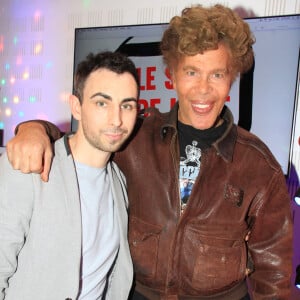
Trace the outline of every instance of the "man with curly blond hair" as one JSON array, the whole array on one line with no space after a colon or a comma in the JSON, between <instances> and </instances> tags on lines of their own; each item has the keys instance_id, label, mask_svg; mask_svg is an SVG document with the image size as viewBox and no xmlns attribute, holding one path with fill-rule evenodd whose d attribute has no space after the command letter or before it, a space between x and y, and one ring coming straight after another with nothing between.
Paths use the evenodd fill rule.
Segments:
<instances>
[{"instance_id":1,"label":"man with curly blond hair","mask_svg":"<svg viewBox=\"0 0 300 300\"><path fill-rule=\"evenodd\" d=\"M134 266L136 283L133 299L189 300L194 299L227 300L254 299L289 299L292 258L292 224L289 197L281 167L265 144L257 137L234 124L232 114L225 103L235 78L250 69L253 63L253 37L248 25L230 9L220 5L205 8L199 4L183 10L181 15L173 17L162 38L161 47L164 61L169 69L174 87L177 93L178 101L169 113L161 113L155 109L149 109L147 118L138 120L136 132L127 147L115 155L114 159L127 177L130 206L129 243ZM47 133L53 137L60 135L58 130L53 124L38 122L20 125L18 134L8 145L9 159L17 170L41 172L42 157L46 162L42 175L46 181L50 163L49 155L43 153L50 153L50 143L42 123L47 129ZM28 145L36 145L34 154L28 154ZM29 160L34 155L39 160Z\"/></svg>"}]
</instances>

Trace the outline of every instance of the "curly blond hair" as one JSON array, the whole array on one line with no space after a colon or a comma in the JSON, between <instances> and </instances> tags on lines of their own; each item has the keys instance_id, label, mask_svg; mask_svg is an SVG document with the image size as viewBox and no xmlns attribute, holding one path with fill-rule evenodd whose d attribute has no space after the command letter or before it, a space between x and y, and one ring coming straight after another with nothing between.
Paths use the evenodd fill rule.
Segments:
<instances>
[{"instance_id":1,"label":"curly blond hair","mask_svg":"<svg viewBox=\"0 0 300 300\"><path fill-rule=\"evenodd\" d=\"M176 16L172 18L168 27L164 33L161 43L161 49L165 64L170 67L175 64L181 56L192 56L207 50L217 49L219 43L223 43L230 50L231 60L230 71L234 77L239 73L243 73L250 69L253 63L253 51L252 46L255 41L254 37L250 30L249 25L242 19L231 9L218 4L208 8L198 5L183 9L181 16Z\"/></svg>"}]
</instances>

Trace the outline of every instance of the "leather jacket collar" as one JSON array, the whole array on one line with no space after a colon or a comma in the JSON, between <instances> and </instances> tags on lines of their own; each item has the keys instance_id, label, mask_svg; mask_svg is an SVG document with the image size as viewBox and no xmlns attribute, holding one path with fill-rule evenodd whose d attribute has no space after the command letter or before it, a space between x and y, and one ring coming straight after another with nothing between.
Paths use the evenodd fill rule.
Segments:
<instances>
[{"instance_id":1,"label":"leather jacket collar","mask_svg":"<svg viewBox=\"0 0 300 300\"><path fill-rule=\"evenodd\" d=\"M215 141L212 145L216 150L219 155L227 162L232 161L235 144L237 136L237 128L235 124L234 126L233 120L233 116L230 109L225 105L221 113L221 117L228 123L228 127L222 137ZM178 109L179 107L178 101L173 107L170 112L162 115L165 116L165 121L161 127L161 136L163 140L167 134L169 130L177 132Z\"/></svg>"}]
</instances>

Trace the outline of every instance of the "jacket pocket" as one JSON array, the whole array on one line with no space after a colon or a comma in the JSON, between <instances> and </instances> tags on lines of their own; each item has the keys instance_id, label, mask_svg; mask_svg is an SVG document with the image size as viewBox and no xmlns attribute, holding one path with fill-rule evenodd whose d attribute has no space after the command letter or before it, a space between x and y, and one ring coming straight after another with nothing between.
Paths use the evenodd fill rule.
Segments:
<instances>
[{"instance_id":1,"label":"jacket pocket","mask_svg":"<svg viewBox=\"0 0 300 300\"><path fill-rule=\"evenodd\" d=\"M182 282L184 290L192 290L196 293L200 291L203 295L207 295L222 291L233 286L245 278L247 252L243 232L240 233L240 238L234 237L238 235L232 233L232 238L228 237L228 233L221 236L214 233L205 232L193 227L188 227L185 233L184 242L184 248L182 252L182 266L186 265L188 267L183 274Z\"/></svg>"},{"instance_id":2,"label":"jacket pocket","mask_svg":"<svg viewBox=\"0 0 300 300\"><path fill-rule=\"evenodd\" d=\"M147 279L151 279L155 277L156 272L157 258L159 243L160 233L162 229L160 226L148 223L131 216L129 224L129 243L131 254L133 259L135 272L140 276L140 275Z\"/></svg>"}]
</instances>

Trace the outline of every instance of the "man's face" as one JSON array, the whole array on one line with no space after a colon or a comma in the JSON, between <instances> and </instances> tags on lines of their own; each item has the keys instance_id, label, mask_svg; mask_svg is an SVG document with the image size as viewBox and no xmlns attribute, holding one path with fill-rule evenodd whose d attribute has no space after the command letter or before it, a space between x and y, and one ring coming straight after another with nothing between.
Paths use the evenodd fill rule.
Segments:
<instances>
[{"instance_id":1,"label":"man's face","mask_svg":"<svg viewBox=\"0 0 300 300\"><path fill-rule=\"evenodd\" d=\"M80 122L79 130L81 130L85 138L86 146L94 148L109 153L117 151L131 133L135 124L137 113L137 104L138 90L137 85L133 77L130 73L117 74L106 69L101 69L92 72L86 81L83 93L83 100L80 109Z\"/></svg>"},{"instance_id":2,"label":"man's face","mask_svg":"<svg viewBox=\"0 0 300 300\"><path fill-rule=\"evenodd\" d=\"M221 44L217 50L209 50L202 54L198 54L194 56L183 56L172 71L172 76L174 87L177 92L179 103L178 119L183 123L194 127L194 128L203 130L218 125L220 113L229 94L231 83L231 77L228 70L230 57L227 49Z\"/></svg>"}]
</instances>

